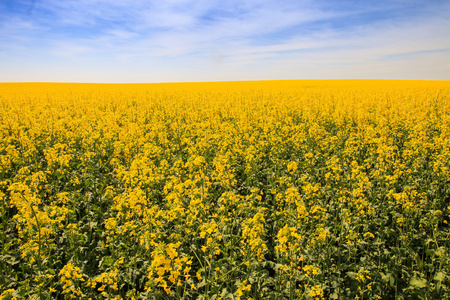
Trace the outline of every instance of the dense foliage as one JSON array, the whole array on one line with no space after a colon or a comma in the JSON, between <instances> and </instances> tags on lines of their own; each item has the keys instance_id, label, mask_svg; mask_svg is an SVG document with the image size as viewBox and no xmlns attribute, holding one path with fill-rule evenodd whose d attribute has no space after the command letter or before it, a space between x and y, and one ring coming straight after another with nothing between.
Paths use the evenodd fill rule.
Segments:
<instances>
[{"instance_id":1,"label":"dense foliage","mask_svg":"<svg viewBox=\"0 0 450 300\"><path fill-rule=\"evenodd\" d=\"M450 81L269 81L252 82L114 85L86 84L0 84L0 299L194 299L440 299L450 295Z\"/></svg>"}]
</instances>

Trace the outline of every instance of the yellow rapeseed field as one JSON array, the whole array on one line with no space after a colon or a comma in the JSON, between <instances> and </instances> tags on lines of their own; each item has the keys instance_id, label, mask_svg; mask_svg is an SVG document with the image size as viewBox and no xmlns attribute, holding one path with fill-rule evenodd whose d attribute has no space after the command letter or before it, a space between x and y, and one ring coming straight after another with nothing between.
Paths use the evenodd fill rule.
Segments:
<instances>
[{"instance_id":1,"label":"yellow rapeseed field","mask_svg":"<svg viewBox=\"0 0 450 300\"><path fill-rule=\"evenodd\" d=\"M370 299L449 299L450 288L450 81L313 80L309 81L276 81L154 84L90 84L0 83L0 254L0 299Z\"/></svg>"}]
</instances>

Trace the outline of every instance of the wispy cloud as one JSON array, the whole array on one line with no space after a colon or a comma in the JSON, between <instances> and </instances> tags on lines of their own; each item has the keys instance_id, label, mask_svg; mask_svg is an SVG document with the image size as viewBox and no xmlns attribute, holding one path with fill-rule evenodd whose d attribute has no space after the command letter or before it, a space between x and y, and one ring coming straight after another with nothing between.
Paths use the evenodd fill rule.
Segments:
<instances>
[{"instance_id":1,"label":"wispy cloud","mask_svg":"<svg viewBox=\"0 0 450 300\"><path fill-rule=\"evenodd\" d=\"M450 2L437 0L421 1L377 1L369 4L365 1L312 1L308 0L292 1L246 0L242 1L170 0L166 1L72 0L12 1L0 0L0 66L0 81L10 81L12 75L20 80L41 80L30 69L31 64L35 70L40 65L48 71L45 77L52 81L174 81L303 78L395 78L450 79L450 66L444 61L450 61ZM436 57L445 60L435 67ZM77 71L90 72L83 75Z\"/></svg>"}]
</instances>

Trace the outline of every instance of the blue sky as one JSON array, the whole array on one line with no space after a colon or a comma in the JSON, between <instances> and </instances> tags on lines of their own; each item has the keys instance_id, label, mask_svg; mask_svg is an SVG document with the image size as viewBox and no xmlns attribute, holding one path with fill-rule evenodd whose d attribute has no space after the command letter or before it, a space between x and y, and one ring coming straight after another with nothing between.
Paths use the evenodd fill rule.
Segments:
<instances>
[{"instance_id":1,"label":"blue sky","mask_svg":"<svg viewBox=\"0 0 450 300\"><path fill-rule=\"evenodd\" d=\"M132 1L117 0L0 0L0 82L26 81L75 82L158 82L234 80L375 78L388 79L427 79L450 80L450 0L379 0L355 1L321 0L276 1L262 0L197 0Z\"/></svg>"}]
</instances>

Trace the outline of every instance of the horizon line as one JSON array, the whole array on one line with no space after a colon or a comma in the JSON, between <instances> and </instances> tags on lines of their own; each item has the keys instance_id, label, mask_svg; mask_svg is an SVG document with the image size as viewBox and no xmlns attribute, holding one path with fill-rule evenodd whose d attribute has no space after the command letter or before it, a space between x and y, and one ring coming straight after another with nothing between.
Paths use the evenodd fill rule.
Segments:
<instances>
[{"instance_id":1,"label":"horizon line","mask_svg":"<svg viewBox=\"0 0 450 300\"><path fill-rule=\"evenodd\" d=\"M171 83L175 84L180 83L220 83L243 82L258 82L281 81L444 81L450 81L450 79L401 79L371 78L364 79L360 78L353 78L337 79L333 78L327 79L315 78L317 79L275 79L235 80L223 80L201 81L181 81L141 82L92 82L52 81L8 81L0 82L0 84L66 84L167 84Z\"/></svg>"}]
</instances>

